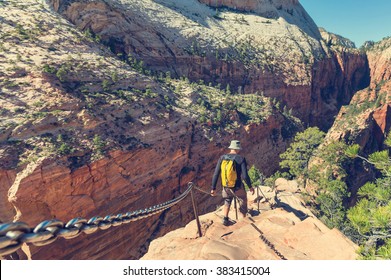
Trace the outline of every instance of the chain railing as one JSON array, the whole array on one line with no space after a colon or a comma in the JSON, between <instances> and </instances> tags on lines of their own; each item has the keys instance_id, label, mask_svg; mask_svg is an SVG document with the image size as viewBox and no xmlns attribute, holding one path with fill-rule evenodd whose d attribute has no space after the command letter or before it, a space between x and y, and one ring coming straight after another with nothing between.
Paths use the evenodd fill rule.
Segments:
<instances>
[{"instance_id":1,"label":"chain railing","mask_svg":"<svg viewBox=\"0 0 391 280\"><path fill-rule=\"evenodd\" d=\"M17 222L0 224L0 257L11 254L18 250L24 243L31 244L37 246L42 246L47 245L55 241L60 237L67 239L75 238L83 233L87 234L91 234L99 230L105 230L111 227L115 227L149 217L162 212L178 203L188 196L194 186L193 182L189 182L187 190L177 197L164 203L140 210L114 215L108 215L103 218L98 216L93 217L88 220L83 218L76 218L72 219L65 224L61 221L56 219L43 221L33 228L30 228L25 222Z\"/></svg>"},{"instance_id":2,"label":"chain railing","mask_svg":"<svg viewBox=\"0 0 391 280\"><path fill-rule=\"evenodd\" d=\"M0 224L0 256L8 255L17 251L24 243L39 246L44 246L52 243L61 237L67 239L72 239L77 237L83 233L87 234L91 234L99 230L104 230L146 218L164 211L180 202L190 194L194 188L202 193L210 195L211 194L196 186L193 182L189 182L188 187L180 196L168 201L151 207L122 214L112 215L108 215L103 218L98 216L93 217L88 220L83 218L73 218L65 224L61 221L56 219L43 221L33 228L30 228L25 222L17 222ZM277 256L284 260L287 260L264 235L262 231L256 227L252 218L250 218L252 226L260 233L260 237L263 242L275 252ZM194 210L197 218L200 237L202 236L196 208ZM192 197L194 206L194 198Z\"/></svg>"}]
</instances>

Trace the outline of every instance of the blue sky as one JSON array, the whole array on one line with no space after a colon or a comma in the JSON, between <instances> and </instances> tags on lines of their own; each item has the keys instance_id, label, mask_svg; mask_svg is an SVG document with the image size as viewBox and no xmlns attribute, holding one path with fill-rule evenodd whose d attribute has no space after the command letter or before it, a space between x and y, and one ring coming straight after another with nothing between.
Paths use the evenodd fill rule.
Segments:
<instances>
[{"instance_id":1,"label":"blue sky","mask_svg":"<svg viewBox=\"0 0 391 280\"><path fill-rule=\"evenodd\" d=\"M298 0L319 27L323 27L328 31L345 37L353 41L358 48L366 41L371 40L376 42L385 37L391 36L391 0Z\"/></svg>"}]
</instances>

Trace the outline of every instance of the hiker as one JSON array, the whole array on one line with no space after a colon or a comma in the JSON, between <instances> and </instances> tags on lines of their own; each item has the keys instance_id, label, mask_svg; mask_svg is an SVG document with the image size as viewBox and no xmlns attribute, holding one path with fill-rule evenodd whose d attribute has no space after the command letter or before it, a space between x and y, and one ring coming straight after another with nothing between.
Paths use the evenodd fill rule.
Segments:
<instances>
[{"instance_id":1,"label":"hiker","mask_svg":"<svg viewBox=\"0 0 391 280\"><path fill-rule=\"evenodd\" d=\"M236 140L232 140L229 147L230 151L228 154L221 156L216 166L212 181L211 195L214 196L218 179L220 174L223 188L222 193L224 200L224 208L223 210L224 214L223 223L226 227L229 224L228 215L231 203L234 197L238 198L239 208L244 218L247 212L247 195L242 180L245 182L250 189L251 193L254 194L254 190L247 172L247 166L246 159L242 156L238 154L241 149L240 141Z\"/></svg>"}]
</instances>

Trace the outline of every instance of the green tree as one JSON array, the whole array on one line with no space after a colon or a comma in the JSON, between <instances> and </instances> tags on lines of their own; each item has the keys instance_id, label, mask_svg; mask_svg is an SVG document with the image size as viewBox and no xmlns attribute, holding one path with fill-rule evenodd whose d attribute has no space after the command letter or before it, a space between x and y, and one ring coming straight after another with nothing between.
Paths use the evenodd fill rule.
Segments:
<instances>
[{"instance_id":1,"label":"green tree","mask_svg":"<svg viewBox=\"0 0 391 280\"><path fill-rule=\"evenodd\" d=\"M119 76L117 72L115 71L114 70L111 74L111 81L112 79L113 83L117 83L119 80Z\"/></svg>"},{"instance_id":2,"label":"green tree","mask_svg":"<svg viewBox=\"0 0 391 280\"><path fill-rule=\"evenodd\" d=\"M171 72L169 71L168 70L165 74L165 81L166 83L170 82L172 78L171 77Z\"/></svg>"},{"instance_id":3,"label":"green tree","mask_svg":"<svg viewBox=\"0 0 391 280\"><path fill-rule=\"evenodd\" d=\"M226 93L227 95L231 95L231 93L230 84L227 84L226 89Z\"/></svg>"},{"instance_id":4,"label":"green tree","mask_svg":"<svg viewBox=\"0 0 391 280\"><path fill-rule=\"evenodd\" d=\"M286 151L280 155L281 160L280 165L283 168L288 168L290 174L296 178L301 180L305 183L309 176L309 167L308 169L309 162L312 156L314 156L316 149L322 142L325 136L325 133L321 131L316 127L310 127L304 131L296 134L294 140Z\"/></svg>"},{"instance_id":5,"label":"green tree","mask_svg":"<svg viewBox=\"0 0 391 280\"><path fill-rule=\"evenodd\" d=\"M97 135L94 135L93 141L94 147L98 150L102 150L105 146L106 145L104 141L102 140L100 136L96 134Z\"/></svg>"},{"instance_id":6,"label":"green tree","mask_svg":"<svg viewBox=\"0 0 391 280\"><path fill-rule=\"evenodd\" d=\"M340 180L330 180L326 178L323 178L319 180L318 184L320 191L316 198L316 202L318 206L318 215L323 222L330 228L334 228L335 227L343 230L344 225L346 220L346 209L344 205L344 201L348 195L347 186L345 182Z\"/></svg>"},{"instance_id":7,"label":"green tree","mask_svg":"<svg viewBox=\"0 0 391 280\"><path fill-rule=\"evenodd\" d=\"M258 169L253 165L252 165L248 172L248 174L250 178L251 182L253 186L261 185L263 183L263 179L264 177L262 173L261 173L259 169Z\"/></svg>"},{"instance_id":8,"label":"green tree","mask_svg":"<svg viewBox=\"0 0 391 280\"><path fill-rule=\"evenodd\" d=\"M62 155L67 155L73 152L74 150L71 146L66 143L62 143L58 149L58 152Z\"/></svg>"},{"instance_id":9,"label":"green tree","mask_svg":"<svg viewBox=\"0 0 391 280\"><path fill-rule=\"evenodd\" d=\"M57 69L54 67L47 64L46 63L43 67L43 72L52 74L56 73Z\"/></svg>"},{"instance_id":10,"label":"green tree","mask_svg":"<svg viewBox=\"0 0 391 280\"><path fill-rule=\"evenodd\" d=\"M217 110L216 116L216 120L219 124L222 120L222 114L221 110Z\"/></svg>"},{"instance_id":11,"label":"green tree","mask_svg":"<svg viewBox=\"0 0 391 280\"><path fill-rule=\"evenodd\" d=\"M59 134L57 138L57 144L58 150L57 150L60 155L66 155L70 154L74 152L74 148L73 148L68 144L66 143L65 138L62 134Z\"/></svg>"},{"instance_id":12,"label":"green tree","mask_svg":"<svg viewBox=\"0 0 391 280\"><path fill-rule=\"evenodd\" d=\"M68 70L67 66L63 65L57 70L56 74L57 78L62 82L66 81L65 80L65 78L68 72Z\"/></svg>"},{"instance_id":13,"label":"green tree","mask_svg":"<svg viewBox=\"0 0 391 280\"><path fill-rule=\"evenodd\" d=\"M95 134L93 140L92 139L93 147L93 158L97 159L101 158L104 154L104 149L106 146L106 142L101 139L100 135Z\"/></svg>"},{"instance_id":14,"label":"green tree","mask_svg":"<svg viewBox=\"0 0 391 280\"><path fill-rule=\"evenodd\" d=\"M102 82L102 88L104 91L108 91L110 87L110 82L108 80L104 79Z\"/></svg>"},{"instance_id":15,"label":"green tree","mask_svg":"<svg viewBox=\"0 0 391 280\"><path fill-rule=\"evenodd\" d=\"M328 227L332 228L334 227L338 228L344 233L348 227L346 214L347 212L347 200L350 194L345 179L347 174L345 170L349 160L345 153L347 146L345 143L338 141L332 141L318 148L316 157L312 161L309 173L309 178L317 184L317 195L315 200L316 206L315 211L317 215Z\"/></svg>"},{"instance_id":16,"label":"green tree","mask_svg":"<svg viewBox=\"0 0 391 280\"><path fill-rule=\"evenodd\" d=\"M276 171L276 172L269 177L268 177L264 180L264 184L267 186L274 188L275 186L275 181L279 178L284 178L288 180L290 180L292 179L292 175L286 172L284 172Z\"/></svg>"},{"instance_id":17,"label":"green tree","mask_svg":"<svg viewBox=\"0 0 391 280\"><path fill-rule=\"evenodd\" d=\"M316 151L316 156L311 159L311 166L309 172L309 178L313 181L317 183L324 179L330 181L336 180L345 181L347 174L346 172L347 166L351 160L346 154L345 152L348 146L344 142L338 141L331 141L320 146Z\"/></svg>"},{"instance_id":18,"label":"green tree","mask_svg":"<svg viewBox=\"0 0 391 280\"><path fill-rule=\"evenodd\" d=\"M368 156L368 158L359 155L360 149L359 145L353 145L348 148L346 154L354 158L359 158L371 164L381 172L382 176L375 181L367 183L359 189L358 194L359 199L356 205L349 210L347 215L352 225L358 233L358 237L360 244L360 254L363 259L391 259L391 168L391 159L388 150L376 152ZM388 146L391 146L391 139L389 136L384 143Z\"/></svg>"}]
</instances>

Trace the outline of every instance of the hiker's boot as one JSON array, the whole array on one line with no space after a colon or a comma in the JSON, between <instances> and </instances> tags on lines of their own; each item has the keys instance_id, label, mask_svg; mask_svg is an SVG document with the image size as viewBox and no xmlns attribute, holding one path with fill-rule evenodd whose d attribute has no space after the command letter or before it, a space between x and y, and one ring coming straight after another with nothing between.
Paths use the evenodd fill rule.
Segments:
<instances>
[{"instance_id":1,"label":"hiker's boot","mask_svg":"<svg viewBox=\"0 0 391 280\"><path fill-rule=\"evenodd\" d=\"M224 217L223 220L223 224L224 226L228 226L229 225L229 221L228 217Z\"/></svg>"}]
</instances>

